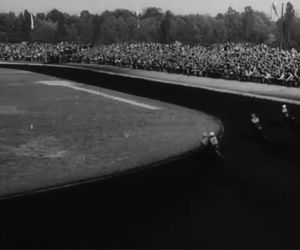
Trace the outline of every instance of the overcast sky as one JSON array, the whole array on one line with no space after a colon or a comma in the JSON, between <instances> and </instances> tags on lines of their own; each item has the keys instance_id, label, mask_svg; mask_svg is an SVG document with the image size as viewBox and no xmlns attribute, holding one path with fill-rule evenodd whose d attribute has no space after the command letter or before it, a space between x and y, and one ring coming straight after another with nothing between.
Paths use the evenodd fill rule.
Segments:
<instances>
[{"instance_id":1,"label":"overcast sky","mask_svg":"<svg viewBox=\"0 0 300 250\"><path fill-rule=\"evenodd\" d=\"M250 5L256 10L263 11L269 14L273 0L0 0L0 12L12 11L17 12L23 11L25 8L33 13L50 11L51 9L56 8L64 12L72 14L78 14L83 10L88 10L92 13L101 13L105 10L113 10L117 8L124 8L136 11L140 11L146 7L158 7L164 10L170 10L177 14L189 14L194 13L215 15L220 12L223 13L231 6L239 11L243 11L244 7ZM300 11L300 0L289 0L294 6L297 11ZM287 0L277 0L278 9L280 8L282 2L287 2Z\"/></svg>"}]
</instances>

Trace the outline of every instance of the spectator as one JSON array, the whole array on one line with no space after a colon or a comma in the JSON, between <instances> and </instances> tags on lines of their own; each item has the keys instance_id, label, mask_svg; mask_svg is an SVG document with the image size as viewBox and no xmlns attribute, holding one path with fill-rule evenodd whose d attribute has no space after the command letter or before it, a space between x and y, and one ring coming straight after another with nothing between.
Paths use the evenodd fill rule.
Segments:
<instances>
[{"instance_id":1,"label":"spectator","mask_svg":"<svg viewBox=\"0 0 300 250\"><path fill-rule=\"evenodd\" d=\"M299 86L300 53L293 49L290 51L284 51L277 48L271 48L263 44L259 45L252 45L245 43L240 43L214 44L210 46L197 46L191 47L178 42L171 44L148 43L132 44L114 44L106 46L95 46L64 42L56 44L40 43L28 43L24 42L19 44L7 43L0 43L0 60L13 61L22 61L46 63L86 63L112 65L115 66L166 72L198 76L203 76L230 79L252 81L277 84L284 84L290 86Z\"/></svg>"}]
</instances>

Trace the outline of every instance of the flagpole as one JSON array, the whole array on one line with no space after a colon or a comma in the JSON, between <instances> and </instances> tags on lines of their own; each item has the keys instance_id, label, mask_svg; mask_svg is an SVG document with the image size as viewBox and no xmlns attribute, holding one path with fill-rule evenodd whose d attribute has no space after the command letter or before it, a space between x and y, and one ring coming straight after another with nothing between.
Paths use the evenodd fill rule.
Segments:
<instances>
[{"instance_id":1,"label":"flagpole","mask_svg":"<svg viewBox=\"0 0 300 250\"><path fill-rule=\"evenodd\" d=\"M277 18L278 16L278 14L276 6L274 0L271 7L271 17L272 19L273 12L273 10L276 16Z\"/></svg>"},{"instance_id":2,"label":"flagpole","mask_svg":"<svg viewBox=\"0 0 300 250\"><path fill-rule=\"evenodd\" d=\"M282 3L281 16L281 29L280 36L281 34L280 41L280 47L281 51L283 47L283 20L284 22L283 18L283 14L284 10L283 12L284 7L284 3Z\"/></svg>"},{"instance_id":3,"label":"flagpole","mask_svg":"<svg viewBox=\"0 0 300 250\"><path fill-rule=\"evenodd\" d=\"M273 9L273 5L271 5L270 18L271 22L272 20L272 15Z\"/></svg>"}]
</instances>

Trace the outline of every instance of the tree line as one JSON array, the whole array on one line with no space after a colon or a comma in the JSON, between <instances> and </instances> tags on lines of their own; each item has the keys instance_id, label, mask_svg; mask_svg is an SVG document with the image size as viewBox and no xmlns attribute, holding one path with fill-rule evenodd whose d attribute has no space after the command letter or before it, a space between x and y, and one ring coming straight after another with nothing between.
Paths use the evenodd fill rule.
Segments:
<instances>
[{"instance_id":1,"label":"tree line","mask_svg":"<svg viewBox=\"0 0 300 250\"><path fill-rule=\"evenodd\" d=\"M264 43L273 46L279 46L281 41L285 49L294 47L300 50L300 19L295 14L295 9L290 2L286 4L284 16L279 18L276 22L271 20L265 13L255 10L250 6L245 7L243 12L238 12L230 6L226 13L220 13L214 17L207 15L194 14L192 15L176 15L170 11L163 12L161 9L155 7L145 8L141 14L124 9L118 9L114 11L105 11L101 14L92 14L85 10L78 15L71 15L54 9L47 13L39 13L34 16L34 29L31 29L31 14L26 10L18 15L12 12L6 13L0 13L0 41L6 42L36 41L53 43L63 41L98 44L149 42L171 43L177 41L187 44L194 45L198 44L207 45L215 43L235 42Z\"/></svg>"}]
</instances>

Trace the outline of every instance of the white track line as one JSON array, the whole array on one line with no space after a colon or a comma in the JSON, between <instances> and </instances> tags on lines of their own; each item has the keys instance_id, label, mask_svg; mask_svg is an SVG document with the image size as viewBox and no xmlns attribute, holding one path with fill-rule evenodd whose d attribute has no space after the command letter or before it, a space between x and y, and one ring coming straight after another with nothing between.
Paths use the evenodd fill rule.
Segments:
<instances>
[{"instance_id":1,"label":"white track line","mask_svg":"<svg viewBox=\"0 0 300 250\"><path fill-rule=\"evenodd\" d=\"M43 80L44 81L40 81L36 82L39 83L51 86L61 86L70 88L76 90L92 94L106 98L121 102L135 106L140 107L147 109L154 110L161 110L161 108L132 100L119 97L103 93L103 92L98 91L85 88L77 86L74 83L66 81L56 81L58 80L53 81Z\"/></svg>"}]
</instances>

